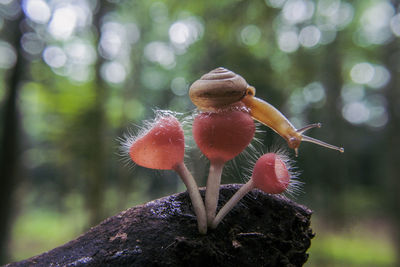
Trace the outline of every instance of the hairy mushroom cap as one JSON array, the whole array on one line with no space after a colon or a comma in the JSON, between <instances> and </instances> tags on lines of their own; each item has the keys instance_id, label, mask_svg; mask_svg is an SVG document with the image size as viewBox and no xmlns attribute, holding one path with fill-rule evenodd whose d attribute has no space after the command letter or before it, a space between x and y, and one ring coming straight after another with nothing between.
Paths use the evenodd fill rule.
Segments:
<instances>
[{"instance_id":1,"label":"hairy mushroom cap","mask_svg":"<svg viewBox=\"0 0 400 267\"><path fill-rule=\"evenodd\" d=\"M267 153L258 159L254 167L252 177L253 182L255 187L258 188L267 193L273 194L277 194L281 193L285 191L289 185L290 179L290 173L284 161L275 153Z\"/></svg>"},{"instance_id":2,"label":"hairy mushroom cap","mask_svg":"<svg viewBox=\"0 0 400 267\"><path fill-rule=\"evenodd\" d=\"M152 127L140 137L135 140L129 150L130 158L137 164L141 166L153 169L166 170L172 170L179 163L183 162L184 154L184 134L180 122L173 116L161 116L156 119Z\"/></svg>"},{"instance_id":3,"label":"hairy mushroom cap","mask_svg":"<svg viewBox=\"0 0 400 267\"><path fill-rule=\"evenodd\" d=\"M238 109L229 109L216 112L203 112L197 115L193 123L193 136L195 141L202 152L210 161L216 161L225 162L232 159L245 149L254 137L255 125L253 120L248 112Z\"/></svg>"}]
</instances>

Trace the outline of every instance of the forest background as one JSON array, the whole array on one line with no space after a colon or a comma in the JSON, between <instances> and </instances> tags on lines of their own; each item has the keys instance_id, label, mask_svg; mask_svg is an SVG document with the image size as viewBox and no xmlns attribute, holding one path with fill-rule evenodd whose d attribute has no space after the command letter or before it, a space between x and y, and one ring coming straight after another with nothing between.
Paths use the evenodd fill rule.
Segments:
<instances>
[{"instance_id":1,"label":"forest background","mask_svg":"<svg viewBox=\"0 0 400 267\"><path fill-rule=\"evenodd\" d=\"M130 131L136 132L145 120L153 118L155 109L168 109L189 116L195 108L188 97L188 89L191 83L210 70L223 66L241 75L257 89L257 95L280 109L297 128L315 122L323 122L323 128L310 131L311 136L346 148L343 154L307 143L302 143L298 159L278 135L266 127L259 126L259 152L280 148L288 150L301 173L302 191L294 199L314 210L312 226L316 234L311 246L308 266L398 266L400 242L400 165L398 160L400 121L400 1L376 0L274 0L256 1L224 0L185 1L73 0L0 0L0 260L0 264L23 259L45 251L71 240L106 218L132 206L186 189L173 172L157 172L143 168L126 166L119 152L118 138ZM192 140L187 151L187 161L200 186L205 186L207 164ZM223 183L240 183L245 181L244 170L254 164L250 158L243 155L230 164L224 173Z\"/></svg>"}]
</instances>

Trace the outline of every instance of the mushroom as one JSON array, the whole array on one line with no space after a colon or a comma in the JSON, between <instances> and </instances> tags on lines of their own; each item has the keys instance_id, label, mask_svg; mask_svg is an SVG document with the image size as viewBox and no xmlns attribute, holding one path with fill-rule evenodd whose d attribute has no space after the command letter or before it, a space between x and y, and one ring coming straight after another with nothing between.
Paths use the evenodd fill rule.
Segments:
<instances>
[{"instance_id":1,"label":"mushroom","mask_svg":"<svg viewBox=\"0 0 400 267\"><path fill-rule=\"evenodd\" d=\"M251 179L238 190L220 210L209 227L215 229L221 221L234 206L249 192L256 187L266 193L273 194L279 194L285 191L290 186L290 181L294 176L294 174L290 172L290 168L284 158L275 153L267 153L260 157L257 161L254 167Z\"/></svg>"},{"instance_id":2,"label":"mushroom","mask_svg":"<svg viewBox=\"0 0 400 267\"><path fill-rule=\"evenodd\" d=\"M203 234L207 233L207 222L204 204L198 189L196 182L184 163L184 135L182 127L179 121L172 114L162 114L157 116L148 129L138 136L127 138L123 144L123 146L133 162L141 166L153 169L164 170L173 170L177 172L183 181L190 196L197 219L199 232Z\"/></svg>"},{"instance_id":3,"label":"mushroom","mask_svg":"<svg viewBox=\"0 0 400 267\"><path fill-rule=\"evenodd\" d=\"M192 130L194 139L197 145L202 152L210 161L209 175L207 180L205 200L205 205L208 225L210 225L214 219L216 211L219 194L219 188L221 181L221 175L225 163L235 157L246 148L253 138L255 130L255 124L248 111L243 105L236 105L229 108L220 110L213 112L201 112L195 117Z\"/></svg>"}]
</instances>

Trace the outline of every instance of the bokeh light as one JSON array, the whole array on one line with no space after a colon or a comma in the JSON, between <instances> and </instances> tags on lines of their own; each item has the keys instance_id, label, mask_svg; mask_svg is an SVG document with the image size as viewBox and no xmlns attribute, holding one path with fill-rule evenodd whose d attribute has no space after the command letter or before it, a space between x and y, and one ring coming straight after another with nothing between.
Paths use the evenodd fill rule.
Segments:
<instances>
[{"instance_id":1,"label":"bokeh light","mask_svg":"<svg viewBox=\"0 0 400 267\"><path fill-rule=\"evenodd\" d=\"M341 95L342 101L346 103L351 102L355 102L360 101L364 98L365 94L365 89L362 85L356 84L346 84L342 87L341 91Z\"/></svg>"},{"instance_id":2,"label":"bokeh light","mask_svg":"<svg viewBox=\"0 0 400 267\"><path fill-rule=\"evenodd\" d=\"M13 0L1 0L0 4L2 4L0 7L0 16L4 19L13 20L17 18L21 11L21 7L19 1Z\"/></svg>"},{"instance_id":3,"label":"bokeh light","mask_svg":"<svg viewBox=\"0 0 400 267\"><path fill-rule=\"evenodd\" d=\"M81 65L67 64L66 69L62 71L58 70L54 71L58 74L63 75L67 75L70 80L75 84L81 84L93 79L93 73L92 69L85 65Z\"/></svg>"},{"instance_id":4,"label":"bokeh light","mask_svg":"<svg viewBox=\"0 0 400 267\"><path fill-rule=\"evenodd\" d=\"M102 65L101 70L101 74L104 79L110 83L119 84L125 81L127 73L124 66L121 63L113 61L114 62L107 62Z\"/></svg>"},{"instance_id":5,"label":"bokeh light","mask_svg":"<svg viewBox=\"0 0 400 267\"><path fill-rule=\"evenodd\" d=\"M24 10L26 15L33 21L37 23L41 23L42 24L47 23L50 18L51 14L51 12L50 8L46 2L42 0L24 0L22 4Z\"/></svg>"},{"instance_id":6,"label":"bokeh light","mask_svg":"<svg viewBox=\"0 0 400 267\"><path fill-rule=\"evenodd\" d=\"M185 23L181 22L174 22L176 23L172 24L169 30L169 32L170 40L174 43L178 45L184 44L187 42L188 42L190 35L189 28Z\"/></svg>"},{"instance_id":7,"label":"bokeh light","mask_svg":"<svg viewBox=\"0 0 400 267\"><path fill-rule=\"evenodd\" d=\"M102 25L101 30L101 36L99 46L99 51L102 57L110 60L115 59L126 59L129 55L131 47L134 44L140 39L140 32L136 24L132 23L124 24L114 21L108 21Z\"/></svg>"},{"instance_id":8,"label":"bokeh light","mask_svg":"<svg viewBox=\"0 0 400 267\"><path fill-rule=\"evenodd\" d=\"M364 62L362 63L358 63L353 66L350 72L351 79L356 83L363 84L370 82L373 78L375 71L374 67L370 63Z\"/></svg>"},{"instance_id":9,"label":"bokeh light","mask_svg":"<svg viewBox=\"0 0 400 267\"><path fill-rule=\"evenodd\" d=\"M178 96L183 96L187 94L189 86L189 84L185 79L184 77L175 77L171 82L171 89L174 94Z\"/></svg>"},{"instance_id":10,"label":"bokeh light","mask_svg":"<svg viewBox=\"0 0 400 267\"><path fill-rule=\"evenodd\" d=\"M203 35L204 30L204 26L202 24L196 17L190 17L185 19L174 22L169 28L168 32L170 41L177 50L176 53L180 54L184 53L189 46L200 39Z\"/></svg>"},{"instance_id":11,"label":"bokeh light","mask_svg":"<svg viewBox=\"0 0 400 267\"><path fill-rule=\"evenodd\" d=\"M341 96L343 104L342 110L342 114L345 119L349 122L353 124L358 125L364 124L373 128L379 128L383 127L387 124L388 120L387 106L386 99L382 95L376 94L367 94L364 86L359 84L347 84L342 87L341 92Z\"/></svg>"},{"instance_id":12,"label":"bokeh light","mask_svg":"<svg viewBox=\"0 0 400 267\"><path fill-rule=\"evenodd\" d=\"M4 69L8 69L13 67L15 65L17 58L16 52L13 46L12 47L9 43L2 41L0 41L0 68Z\"/></svg>"},{"instance_id":13,"label":"bokeh light","mask_svg":"<svg viewBox=\"0 0 400 267\"><path fill-rule=\"evenodd\" d=\"M85 65L89 65L93 64L96 60L96 52L92 45L88 42L81 39L75 39L70 42L68 42L65 46L65 51L67 55L69 60L72 64Z\"/></svg>"},{"instance_id":14,"label":"bokeh light","mask_svg":"<svg viewBox=\"0 0 400 267\"><path fill-rule=\"evenodd\" d=\"M57 46L48 46L44 49L43 54L43 58L44 60L50 67L55 68L59 68L63 67L66 63L67 61L67 57L64 51L64 50Z\"/></svg>"},{"instance_id":15,"label":"bokeh light","mask_svg":"<svg viewBox=\"0 0 400 267\"><path fill-rule=\"evenodd\" d=\"M304 87L303 91L304 99L309 103L317 103L322 101L325 100L325 89L323 85L319 82L312 82Z\"/></svg>"},{"instance_id":16,"label":"bokeh light","mask_svg":"<svg viewBox=\"0 0 400 267\"><path fill-rule=\"evenodd\" d=\"M384 127L388 122L389 119L386 106L386 99L382 96L378 95L374 95L367 98L367 105L369 109L369 118L366 124L371 127L378 128Z\"/></svg>"},{"instance_id":17,"label":"bokeh light","mask_svg":"<svg viewBox=\"0 0 400 267\"><path fill-rule=\"evenodd\" d=\"M343 117L348 121L353 124L360 124L365 122L369 119L370 113L369 109L366 106L364 102L354 101L356 102L352 102L345 104L342 110Z\"/></svg>"},{"instance_id":18,"label":"bokeh light","mask_svg":"<svg viewBox=\"0 0 400 267\"><path fill-rule=\"evenodd\" d=\"M354 15L354 9L352 5L348 3L338 0L319 0L317 6L317 23L319 27L326 27L333 28L337 30L341 30L345 28L353 19Z\"/></svg>"},{"instance_id":19,"label":"bokeh light","mask_svg":"<svg viewBox=\"0 0 400 267\"><path fill-rule=\"evenodd\" d=\"M175 56L173 49L166 43L164 42L157 41L147 44L144 50L144 53L147 59L152 62L156 62L168 69L172 68L176 65Z\"/></svg>"},{"instance_id":20,"label":"bokeh light","mask_svg":"<svg viewBox=\"0 0 400 267\"><path fill-rule=\"evenodd\" d=\"M34 32L30 32L23 34L23 35L21 39L21 45L25 52L31 55L37 55L41 54L45 46L44 40Z\"/></svg>"},{"instance_id":21,"label":"bokeh light","mask_svg":"<svg viewBox=\"0 0 400 267\"><path fill-rule=\"evenodd\" d=\"M289 0L284 4L282 12L283 18L286 22L290 24L294 24L301 23L312 18L314 11L315 7L313 2L308 0Z\"/></svg>"},{"instance_id":22,"label":"bokeh light","mask_svg":"<svg viewBox=\"0 0 400 267\"><path fill-rule=\"evenodd\" d=\"M121 50L126 37L126 33L125 29L122 24L115 22L108 22L103 25L101 30L100 49L102 56L108 59L116 58Z\"/></svg>"},{"instance_id":23,"label":"bokeh light","mask_svg":"<svg viewBox=\"0 0 400 267\"><path fill-rule=\"evenodd\" d=\"M316 46L319 42L321 38L321 33L317 26L311 25L303 28L300 32L299 37L299 41L302 46L310 48Z\"/></svg>"},{"instance_id":24,"label":"bokeh light","mask_svg":"<svg viewBox=\"0 0 400 267\"><path fill-rule=\"evenodd\" d=\"M384 66L376 65L371 64L367 62L359 63L354 65L351 69L350 74L351 79L356 83L363 84L367 84L369 87L377 89L385 86L389 81L391 76L388 70Z\"/></svg>"},{"instance_id":25,"label":"bokeh light","mask_svg":"<svg viewBox=\"0 0 400 267\"><path fill-rule=\"evenodd\" d=\"M77 14L74 9L72 5L67 5L57 8L54 12L52 18L49 24L49 31L56 39L65 40L71 37L75 29L77 21Z\"/></svg>"},{"instance_id":26,"label":"bokeh light","mask_svg":"<svg viewBox=\"0 0 400 267\"><path fill-rule=\"evenodd\" d=\"M255 25L247 25L240 31L241 41L245 44L250 46L253 45L257 44L259 41L261 36L261 32L259 28Z\"/></svg>"},{"instance_id":27,"label":"bokeh light","mask_svg":"<svg viewBox=\"0 0 400 267\"><path fill-rule=\"evenodd\" d=\"M387 85L387 84L390 80L391 76L389 71L383 66L378 65L374 65L374 74L371 80L368 82L368 86L372 88L378 89L383 87Z\"/></svg>"},{"instance_id":28,"label":"bokeh light","mask_svg":"<svg viewBox=\"0 0 400 267\"><path fill-rule=\"evenodd\" d=\"M283 52L290 53L294 52L298 49L299 45L299 42L297 33L293 30L289 30L287 31L283 31L278 33L278 45L281 51L282 50Z\"/></svg>"},{"instance_id":29,"label":"bokeh light","mask_svg":"<svg viewBox=\"0 0 400 267\"><path fill-rule=\"evenodd\" d=\"M390 23L390 27L394 35L395 34L396 36L400 36L400 14L397 14L391 18Z\"/></svg>"},{"instance_id":30,"label":"bokeh light","mask_svg":"<svg viewBox=\"0 0 400 267\"><path fill-rule=\"evenodd\" d=\"M301 89L297 89L293 91L288 99L287 104L287 105L289 108L291 114L297 117L300 117L301 115L307 107L308 106L308 102L305 99L305 97L302 90Z\"/></svg>"},{"instance_id":31,"label":"bokeh light","mask_svg":"<svg viewBox=\"0 0 400 267\"><path fill-rule=\"evenodd\" d=\"M375 4L365 10L360 20L361 32L360 32L362 40L368 44L382 44L386 42L391 37L390 22L391 19L394 14L394 8L389 2L385 1L377 1Z\"/></svg>"}]
</instances>

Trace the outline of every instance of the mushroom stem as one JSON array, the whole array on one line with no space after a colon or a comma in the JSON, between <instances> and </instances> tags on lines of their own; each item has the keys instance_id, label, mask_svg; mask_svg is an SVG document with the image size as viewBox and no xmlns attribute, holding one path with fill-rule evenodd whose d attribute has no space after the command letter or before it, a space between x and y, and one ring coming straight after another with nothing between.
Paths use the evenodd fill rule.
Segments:
<instances>
[{"instance_id":1,"label":"mushroom stem","mask_svg":"<svg viewBox=\"0 0 400 267\"><path fill-rule=\"evenodd\" d=\"M221 161L211 161L210 164L209 174L206 187L205 201L205 205L207 216L207 222L210 227L215 217L219 195L219 191L221 180L222 171L224 166L225 162Z\"/></svg>"},{"instance_id":2,"label":"mushroom stem","mask_svg":"<svg viewBox=\"0 0 400 267\"><path fill-rule=\"evenodd\" d=\"M218 213L212 222L213 223L209 226L213 229L215 229L219 224L222 220L237 203L249 192L253 189L255 188L255 187L253 182L251 178L247 183L242 186L229 200L219 211Z\"/></svg>"},{"instance_id":3,"label":"mushroom stem","mask_svg":"<svg viewBox=\"0 0 400 267\"><path fill-rule=\"evenodd\" d=\"M197 184L192 175L183 162L176 164L174 169L179 175L186 186L189 195L191 199L196 217L197 217L198 229L201 234L207 234L207 219L205 207L201 196L199 192Z\"/></svg>"}]
</instances>

